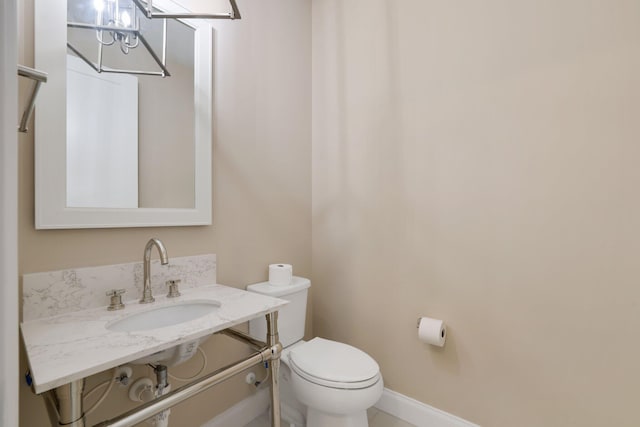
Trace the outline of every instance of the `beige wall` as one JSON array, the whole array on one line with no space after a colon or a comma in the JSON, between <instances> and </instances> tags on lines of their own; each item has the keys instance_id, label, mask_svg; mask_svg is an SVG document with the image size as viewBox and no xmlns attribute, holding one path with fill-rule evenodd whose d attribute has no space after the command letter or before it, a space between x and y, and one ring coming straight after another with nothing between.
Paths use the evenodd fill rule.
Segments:
<instances>
[{"instance_id":1,"label":"beige wall","mask_svg":"<svg viewBox=\"0 0 640 427\"><path fill-rule=\"evenodd\" d=\"M310 2L295 0L244 0L242 4L243 20L215 23L213 203L213 226L166 228L38 231L34 230L33 132L20 136L19 231L19 274L66 268L136 261L141 259L144 245L150 237L157 236L166 244L170 257L209 253L218 254L218 282L239 287L265 280L269 263L286 261L294 264L297 275L310 276L311 215L310 210L310 120ZM251 391L239 377L174 408L172 417L181 427L198 426ZM245 353L245 349L223 337L208 340L209 370L216 369ZM20 425L24 427L46 425L45 413L41 398L33 396L24 384L21 388ZM21 2L21 64L33 65L33 2ZM123 390L116 388L99 413L91 414L90 424L118 413L127 405ZM198 370L198 357L175 369L176 374L187 376ZM89 388L105 377L99 375L89 379ZM21 83L23 100L29 86ZM146 373L142 367L138 374Z\"/></svg>"},{"instance_id":2,"label":"beige wall","mask_svg":"<svg viewBox=\"0 0 640 427\"><path fill-rule=\"evenodd\" d=\"M640 322L640 194L640 120L640 3L633 1L586 2L579 0L452 2L413 0L315 0L313 9L313 231L314 333L360 346L379 361L388 388L486 426L640 426L637 408L640 346L637 339ZM446 319L450 334L445 349L434 348L416 341L415 321L420 314Z\"/></svg>"},{"instance_id":3,"label":"beige wall","mask_svg":"<svg viewBox=\"0 0 640 427\"><path fill-rule=\"evenodd\" d=\"M140 207L153 208L195 208L195 117L193 99L194 75L192 67L174 63L171 67L171 77L162 79L154 76L139 76L139 133L138 168L138 202Z\"/></svg>"}]
</instances>

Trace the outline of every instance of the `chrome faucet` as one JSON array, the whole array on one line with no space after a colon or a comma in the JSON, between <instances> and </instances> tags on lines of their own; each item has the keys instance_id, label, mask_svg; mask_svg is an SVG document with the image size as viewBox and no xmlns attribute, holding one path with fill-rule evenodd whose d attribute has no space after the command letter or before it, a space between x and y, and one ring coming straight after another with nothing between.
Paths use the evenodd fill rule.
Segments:
<instances>
[{"instance_id":1,"label":"chrome faucet","mask_svg":"<svg viewBox=\"0 0 640 427\"><path fill-rule=\"evenodd\" d=\"M166 248L160 240L156 238L151 238L145 246L143 264L144 264L143 273L144 273L143 280L144 285L142 299L138 302L143 303L150 303L155 301L152 294L150 279L150 267L151 251L154 245L157 247L160 256L161 264L165 265L169 263Z\"/></svg>"}]
</instances>

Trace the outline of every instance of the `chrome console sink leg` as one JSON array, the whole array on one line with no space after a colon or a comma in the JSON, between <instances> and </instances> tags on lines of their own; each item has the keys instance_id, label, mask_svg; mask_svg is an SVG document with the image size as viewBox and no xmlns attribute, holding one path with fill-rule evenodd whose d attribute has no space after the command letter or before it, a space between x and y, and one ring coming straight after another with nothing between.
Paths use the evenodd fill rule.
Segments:
<instances>
[{"instance_id":1,"label":"chrome console sink leg","mask_svg":"<svg viewBox=\"0 0 640 427\"><path fill-rule=\"evenodd\" d=\"M84 386L84 378L58 387L51 391L50 395L51 399L45 399L49 405L53 405L53 411L57 416L57 425L68 427L85 427L84 411L83 410L82 397Z\"/></svg>"},{"instance_id":2,"label":"chrome console sink leg","mask_svg":"<svg viewBox=\"0 0 640 427\"><path fill-rule=\"evenodd\" d=\"M271 348L272 356L269 364L271 383L271 402L272 406L271 417L271 423L272 427L281 427L280 406L279 371L280 367L280 356L282 349L279 339L277 324L278 312L274 312L266 315L267 325L267 346Z\"/></svg>"}]
</instances>

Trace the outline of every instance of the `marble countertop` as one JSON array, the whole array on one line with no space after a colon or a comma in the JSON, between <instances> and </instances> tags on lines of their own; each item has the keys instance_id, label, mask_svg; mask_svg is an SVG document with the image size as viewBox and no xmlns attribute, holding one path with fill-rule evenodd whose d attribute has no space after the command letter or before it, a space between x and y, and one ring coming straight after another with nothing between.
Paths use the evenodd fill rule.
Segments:
<instances>
[{"instance_id":1,"label":"marble countertop","mask_svg":"<svg viewBox=\"0 0 640 427\"><path fill-rule=\"evenodd\" d=\"M41 393L56 387L135 360L162 350L197 339L280 309L287 301L221 285L207 285L194 288L181 290L182 296L168 299L164 296L155 296L156 302L149 304L139 304L137 300L125 301L126 306L123 310L109 311L104 307L90 309L27 321L20 325L36 393ZM209 314L191 321L156 329L132 332L118 332L107 330L106 325L124 317L153 308L186 302L212 300L220 302L220 308Z\"/></svg>"}]
</instances>

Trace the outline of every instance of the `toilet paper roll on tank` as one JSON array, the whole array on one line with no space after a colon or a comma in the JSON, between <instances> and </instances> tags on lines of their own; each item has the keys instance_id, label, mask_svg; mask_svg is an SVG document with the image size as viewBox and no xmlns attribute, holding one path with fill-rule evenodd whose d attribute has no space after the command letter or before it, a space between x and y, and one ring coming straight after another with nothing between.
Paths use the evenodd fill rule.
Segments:
<instances>
[{"instance_id":1,"label":"toilet paper roll on tank","mask_svg":"<svg viewBox=\"0 0 640 427\"><path fill-rule=\"evenodd\" d=\"M422 341L429 344L440 347L444 346L446 339L446 326L443 320L426 317L420 317L417 322L418 334L418 338Z\"/></svg>"},{"instance_id":2,"label":"toilet paper roll on tank","mask_svg":"<svg viewBox=\"0 0 640 427\"><path fill-rule=\"evenodd\" d=\"M268 281L270 285L275 286L287 286L291 284L293 275L292 266L291 264L286 264L281 263L277 264L270 264L269 266Z\"/></svg>"}]
</instances>

